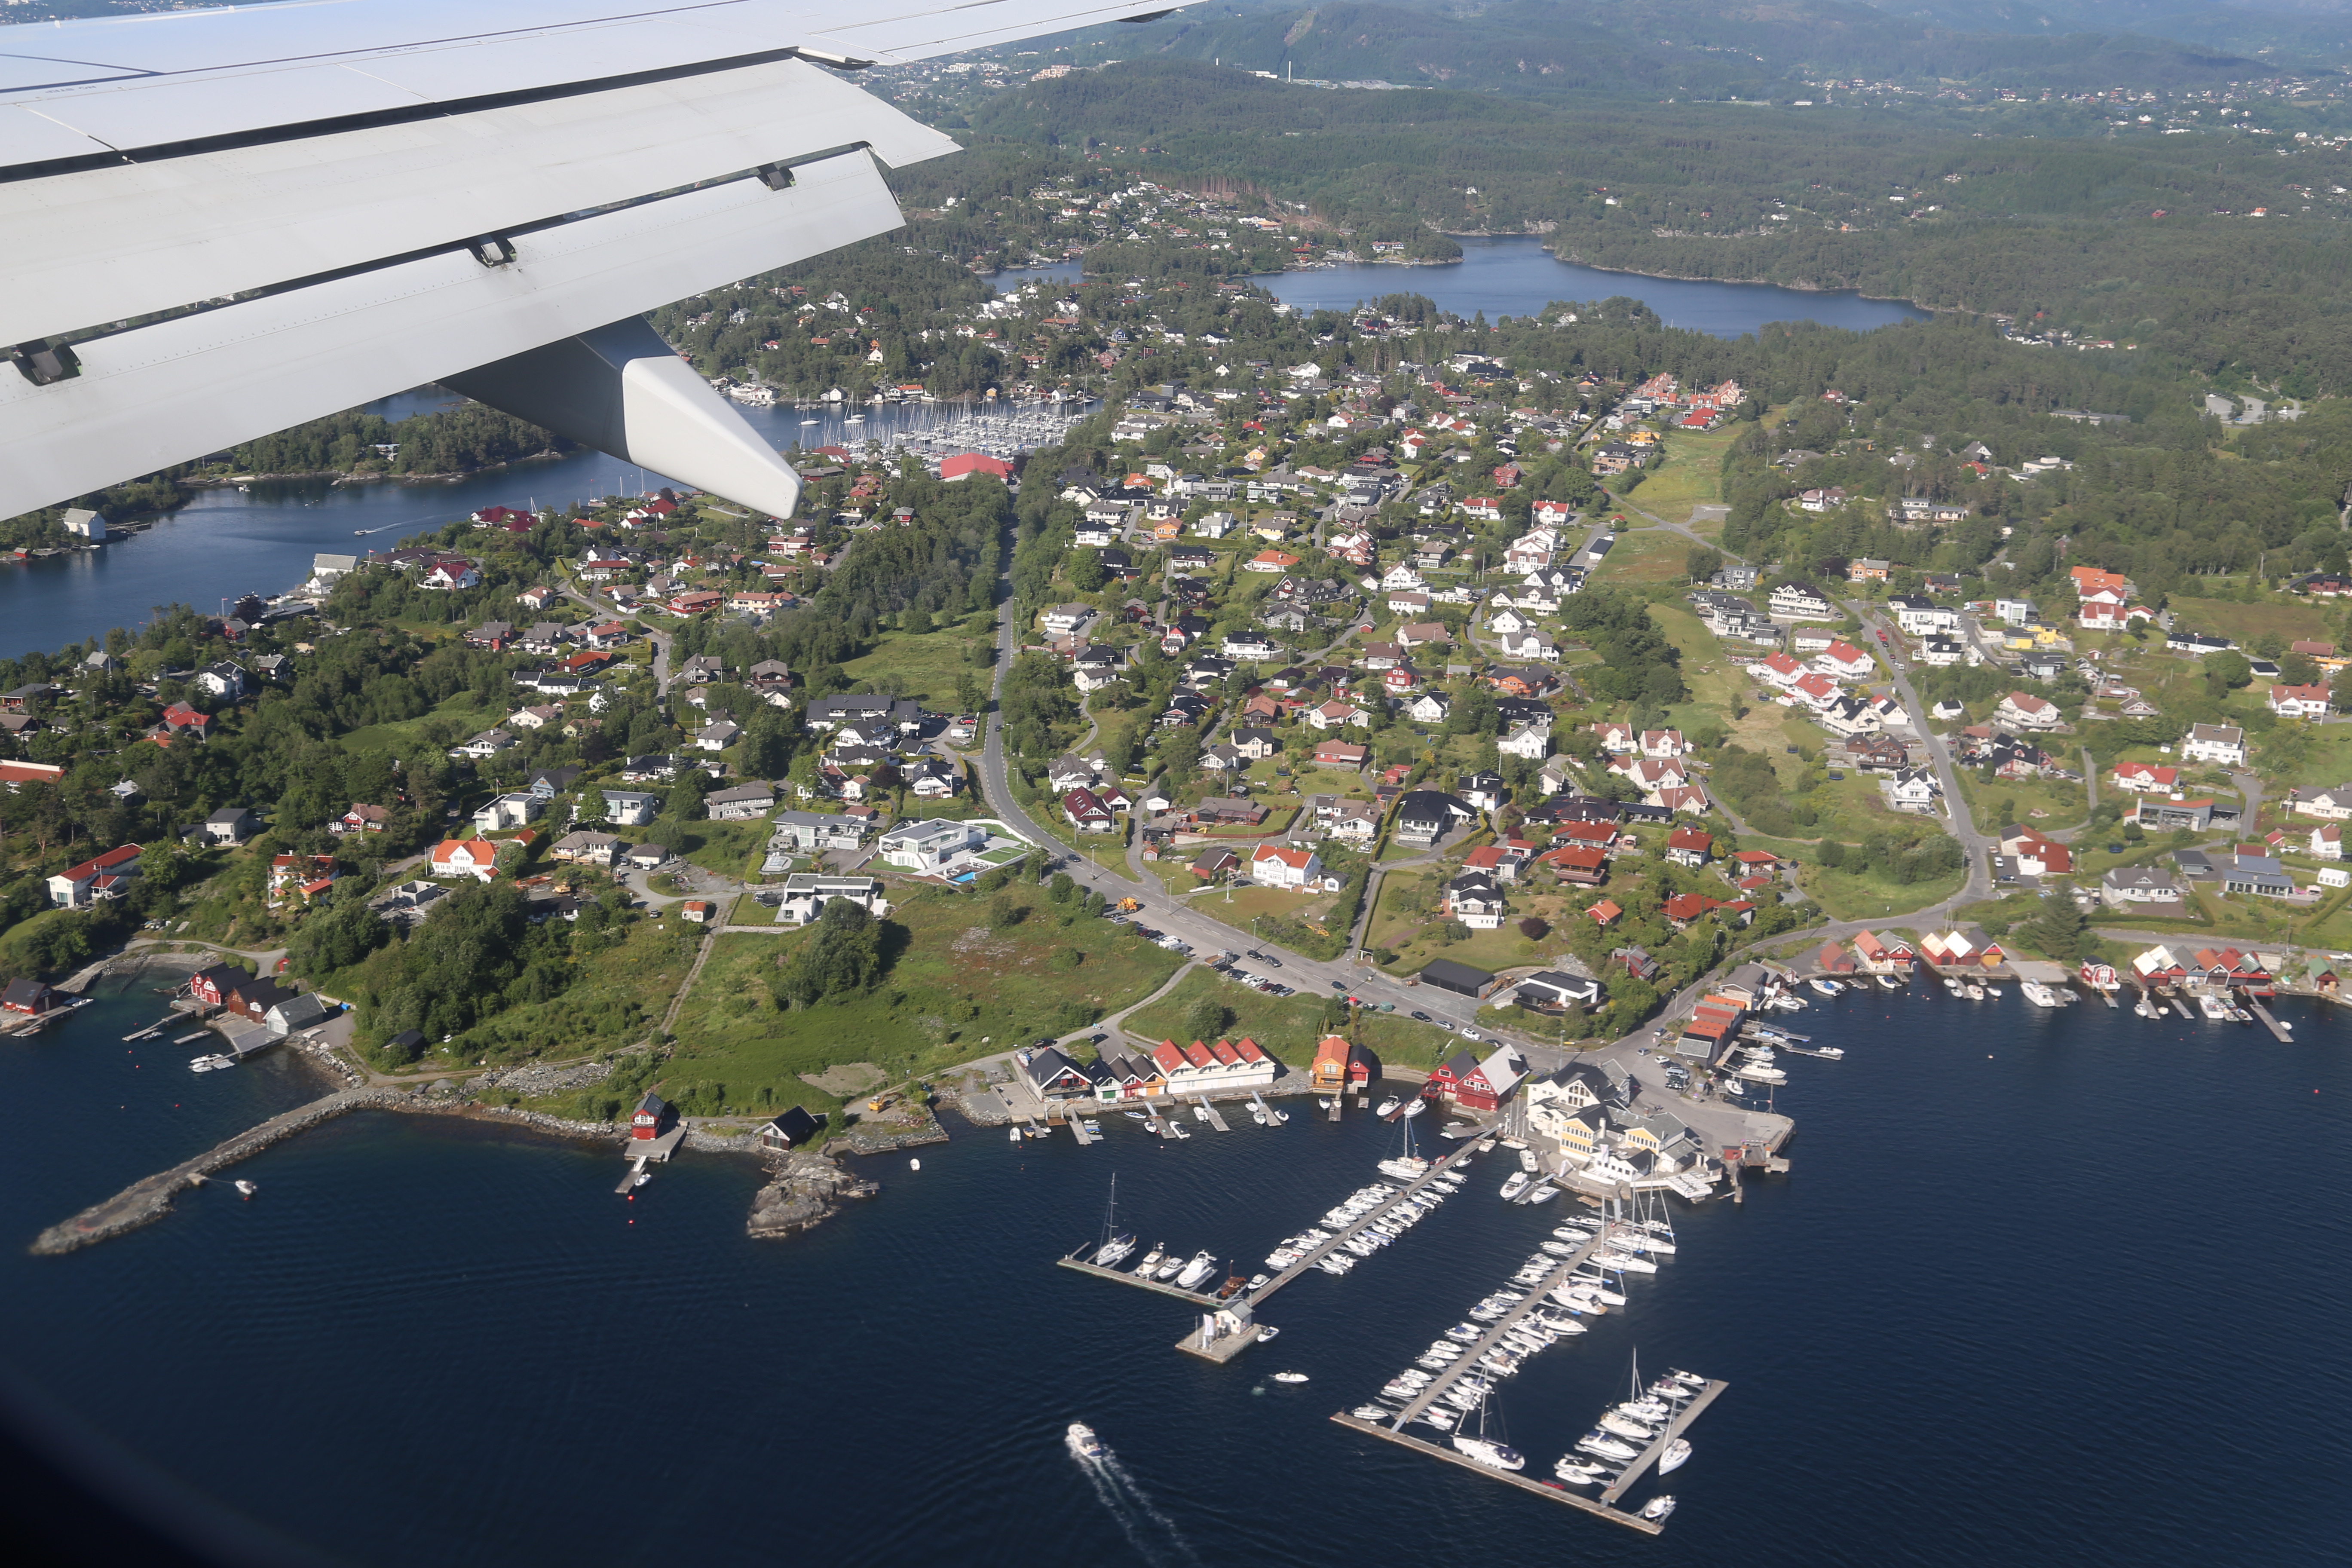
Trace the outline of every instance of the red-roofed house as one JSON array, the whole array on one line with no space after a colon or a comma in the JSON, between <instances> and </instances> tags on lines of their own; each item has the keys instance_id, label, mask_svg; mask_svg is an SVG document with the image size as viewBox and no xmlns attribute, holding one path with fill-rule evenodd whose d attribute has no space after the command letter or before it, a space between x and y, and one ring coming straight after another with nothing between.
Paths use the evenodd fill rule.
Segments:
<instances>
[{"instance_id":1,"label":"red-roofed house","mask_svg":"<svg viewBox=\"0 0 2352 1568\"><path fill-rule=\"evenodd\" d=\"M2327 688L2319 684L2300 686L2278 684L2269 688L2268 704L2272 711L2284 716L2322 718L2327 713L2329 703Z\"/></svg>"},{"instance_id":2,"label":"red-roofed house","mask_svg":"<svg viewBox=\"0 0 2352 1568\"><path fill-rule=\"evenodd\" d=\"M1791 687L1806 673L1802 666L1786 652L1776 650L1760 661L1766 673L1763 678L1770 684L1785 689Z\"/></svg>"},{"instance_id":3,"label":"red-roofed house","mask_svg":"<svg viewBox=\"0 0 2352 1568\"><path fill-rule=\"evenodd\" d=\"M1712 847L1712 836L1695 827L1684 826L1675 829L1667 841L1665 855L1671 862L1695 869L1703 867L1710 857Z\"/></svg>"},{"instance_id":4,"label":"red-roofed house","mask_svg":"<svg viewBox=\"0 0 2352 1568\"><path fill-rule=\"evenodd\" d=\"M2136 793L2168 793L2178 786L2179 770L2171 766L2157 767L2142 763L2130 762L2117 764L2113 773L2113 781L2117 788Z\"/></svg>"},{"instance_id":5,"label":"red-roofed house","mask_svg":"<svg viewBox=\"0 0 2352 1568\"><path fill-rule=\"evenodd\" d=\"M1610 900L1603 899L1588 907L1585 912L1596 921L1597 925L1603 929L1621 917L1622 913L1622 909Z\"/></svg>"},{"instance_id":6,"label":"red-roofed house","mask_svg":"<svg viewBox=\"0 0 2352 1568\"><path fill-rule=\"evenodd\" d=\"M136 876L142 846L130 843L47 878L47 888L53 907L79 910L124 896L131 879Z\"/></svg>"},{"instance_id":7,"label":"red-roofed house","mask_svg":"<svg viewBox=\"0 0 2352 1568\"><path fill-rule=\"evenodd\" d=\"M1262 844L1252 853L1251 874L1254 880L1263 885L1291 889L1307 888L1321 880L1322 866L1318 857L1309 850Z\"/></svg>"},{"instance_id":8,"label":"red-roofed house","mask_svg":"<svg viewBox=\"0 0 2352 1568\"><path fill-rule=\"evenodd\" d=\"M486 883L495 877L496 845L492 841L480 839L452 839L438 842L430 852L431 875L438 877L469 876Z\"/></svg>"}]
</instances>

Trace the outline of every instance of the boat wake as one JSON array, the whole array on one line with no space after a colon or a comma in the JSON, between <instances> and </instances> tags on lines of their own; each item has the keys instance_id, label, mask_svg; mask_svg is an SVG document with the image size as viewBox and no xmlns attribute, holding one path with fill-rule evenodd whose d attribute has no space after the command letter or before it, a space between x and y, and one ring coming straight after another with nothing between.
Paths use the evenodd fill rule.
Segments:
<instances>
[{"instance_id":1,"label":"boat wake","mask_svg":"<svg viewBox=\"0 0 2352 1568\"><path fill-rule=\"evenodd\" d=\"M1202 1560L1171 1518L1158 1509L1124 1465L1107 1448L1097 1458L1072 1449L1103 1506L1111 1514L1140 1558L1153 1568L1174 1568L1180 1564L1201 1564Z\"/></svg>"}]
</instances>

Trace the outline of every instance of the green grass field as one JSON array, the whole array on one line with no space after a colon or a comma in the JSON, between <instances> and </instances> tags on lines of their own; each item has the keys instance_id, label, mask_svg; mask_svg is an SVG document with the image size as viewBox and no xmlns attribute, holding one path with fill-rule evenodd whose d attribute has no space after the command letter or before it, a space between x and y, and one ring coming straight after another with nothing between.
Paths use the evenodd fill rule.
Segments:
<instances>
[{"instance_id":1,"label":"green grass field","mask_svg":"<svg viewBox=\"0 0 2352 1568\"><path fill-rule=\"evenodd\" d=\"M966 653L975 640L975 634L960 628L920 635L890 632L881 634L873 650L842 666L852 680L867 682L876 690L917 699L934 711L951 712L957 710L957 677L967 672L985 689L992 672L970 663Z\"/></svg>"},{"instance_id":2,"label":"green grass field","mask_svg":"<svg viewBox=\"0 0 2352 1568\"><path fill-rule=\"evenodd\" d=\"M1061 909L1033 890L1015 894L1032 911L1022 923L998 931L986 927L987 900L928 888L914 892L887 916L890 967L873 991L786 1012L775 1005L770 983L809 932L721 934L675 1026L679 1044L668 1071L673 1078L725 1085L724 1102L749 1109L764 1085L772 1102L830 1109L840 1101L801 1078L845 1063L872 1062L895 1082L1066 1031L1129 1004L1163 984L1182 960L1103 920L1058 924Z\"/></svg>"},{"instance_id":3,"label":"green grass field","mask_svg":"<svg viewBox=\"0 0 2352 1568\"><path fill-rule=\"evenodd\" d=\"M2327 629L2326 616L2316 605L2272 595L2254 605L2231 600L2192 598L2173 595L2166 606L2189 628L2229 637L2246 648L2264 635L2274 635L2289 642L2298 640L2336 641L2336 636Z\"/></svg>"},{"instance_id":4,"label":"green grass field","mask_svg":"<svg viewBox=\"0 0 2352 1568\"><path fill-rule=\"evenodd\" d=\"M1311 1065L1315 1045L1327 1032L1328 998L1302 994L1287 1000L1270 996L1202 969L1190 974L1165 997L1130 1016L1121 1027L1133 1040L1152 1043L1181 1036L1189 1042L1192 1010L1206 996L1220 1001L1229 1016L1221 1033L1227 1037L1247 1037L1293 1068L1304 1071ZM1385 1065L1427 1069L1461 1044L1453 1035L1412 1021L1406 1015L1369 1012L1359 1015L1353 1026L1338 1030L1370 1047Z\"/></svg>"},{"instance_id":5,"label":"green grass field","mask_svg":"<svg viewBox=\"0 0 2352 1568\"><path fill-rule=\"evenodd\" d=\"M1689 538L1653 526L1636 526L1622 533L1593 575L1593 581L1625 586L1646 587L1683 580L1688 551L1695 547ZM1647 495L1647 486L1636 495ZM1637 517L1628 521L1639 525Z\"/></svg>"},{"instance_id":6,"label":"green grass field","mask_svg":"<svg viewBox=\"0 0 2352 1568\"><path fill-rule=\"evenodd\" d=\"M1722 459L1741 429L1738 423L1729 423L1707 433L1671 432L1664 438L1664 460L1654 464L1647 479L1624 500L1673 522L1685 522L1693 505L1717 503L1722 500Z\"/></svg>"},{"instance_id":7,"label":"green grass field","mask_svg":"<svg viewBox=\"0 0 2352 1568\"><path fill-rule=\"evenodd\" d=\"M513 708L505 706L478 706L473 694L469 691L456 694L426 714L415 719L362 727L341 737L340 745L350 752L406 749L419 742L428 724L442 717L456 721L467 736L499 724Z\"/></svg>"}]
</instances>

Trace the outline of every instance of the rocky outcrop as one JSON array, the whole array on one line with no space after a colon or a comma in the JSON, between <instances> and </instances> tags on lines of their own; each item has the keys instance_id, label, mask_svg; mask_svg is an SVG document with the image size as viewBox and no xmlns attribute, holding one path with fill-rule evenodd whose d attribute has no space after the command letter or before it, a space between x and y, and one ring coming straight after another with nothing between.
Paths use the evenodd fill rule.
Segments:
<instances>
[{"instance_id":1,"label":"rocky outcrop","mask_svg":"<svg viewBox=\"0 0 2352 1568\"><path fill-rule=\"evenodd\" d=\"M806 1229L829 1217L845 1199L870 1197L880 1191L877 1184L854 1177L824 1154L801 1150L774 1159L770 1167L773 1179L756 1193L746 1227L750 1237L765 1238L787 1237Z\"/></svg>"}]
</instances>

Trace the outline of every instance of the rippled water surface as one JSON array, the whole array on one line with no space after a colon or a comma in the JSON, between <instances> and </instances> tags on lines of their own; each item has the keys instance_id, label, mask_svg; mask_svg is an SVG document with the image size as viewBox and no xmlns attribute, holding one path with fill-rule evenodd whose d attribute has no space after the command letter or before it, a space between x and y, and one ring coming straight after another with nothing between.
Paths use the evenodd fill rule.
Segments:
<instances>
[{"instance_id":1,"label":"rippled water surface","mask_svg":"<svg viewBox=\"0 0 2352 1568\"><path fill-rule=\"evenodd\" d=\"M1499 1411L1540 1474L1624 1385L1631 1353L1730 1381L1696 1428L1668 1532L1655 1542L1331 1424L1505 1276L1558 1218L1496 1201L1503 1161L1480 1161L1467 1192L1344 1279L1309 1273L1265 1309L1285 1335L1222 1369L1175 1352L1182 1304L1051 1267L1097 1226L1110 1173L1144 1241L1255 1260L1364 1180L1393 1135L1361 1115L1156 1143L1114 1115L1096 1149L962 1128L950 1144L865 1163L885 1192L799 1239L753 1243L740 1227L758 1175L751 1161L688 1154L626 1202L610 1152L436 1119L358 1115L280 1145L244 1166L261 1195L198 1191L160 1225L59 1259L0 1250L8 1373L135 1458L268 1530L359 1563L642 1563L655 1554L887 1563L1479 1562L1485 1563L2316 1562L2336 1556L2352 1377L2336 1343L2347 1287L2347 1023L2291 1003L2299 1039L2085 1006L2038 1014L2011 994L1983 1005L1918 994L1820 1002L1795 1022L1847 1059L1790 1059L1794 1173L1683 1215L1682 1249L1617 1312L1509 1381ZM29 1118L5 1145L0 1224L18 1238L317 1089L284 1061L194 1077L172 1047L120 1043L156 1002L134 992L0 1056ZM1060 1441L1071 1419L1092 1423L1119 1458L1109 1474L1077 1466Z\"/></svg>"}]
</instances>

